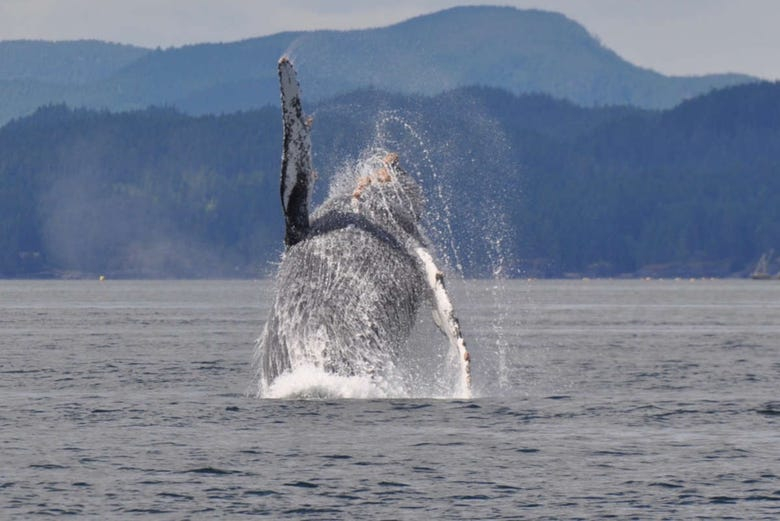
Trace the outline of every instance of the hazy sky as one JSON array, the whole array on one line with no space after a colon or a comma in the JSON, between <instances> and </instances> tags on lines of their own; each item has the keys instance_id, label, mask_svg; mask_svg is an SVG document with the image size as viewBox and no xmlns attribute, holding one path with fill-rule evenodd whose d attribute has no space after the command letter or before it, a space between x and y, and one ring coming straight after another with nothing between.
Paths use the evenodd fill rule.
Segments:
<instances>
[{"instance_id":1,"label":"hazy sky","mask_svg":"<svg viewBox=\"0 0 780 521\"><path fill-rule=\"evenodd\" d=\"M436 0L119 0L0 0L0 40L19 39L44 39L57 40L91 38L154 47L166 47L201 42L231 41L288 30L364 28L387 25L414 16L457 5L494 4L559 11L582 24L606 45L631 62L669 74L698 74L714 72L743 72L770 79L780 79L780 29L780 0L518 0L493 2Z\"/></svg>"}]
</instances>

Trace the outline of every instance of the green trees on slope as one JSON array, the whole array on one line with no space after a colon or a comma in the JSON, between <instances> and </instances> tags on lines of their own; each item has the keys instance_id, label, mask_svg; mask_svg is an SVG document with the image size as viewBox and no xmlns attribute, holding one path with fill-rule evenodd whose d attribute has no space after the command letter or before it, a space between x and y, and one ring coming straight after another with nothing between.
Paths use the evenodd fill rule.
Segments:
<instances>
[{"instance_id":1,"label":"green trees on slope","mask_svg":"<svg viewBox=\"0 0 780 521\"><path fill-rule=\"evenodd\" d=\"M500 256L512 275L550 276L572 272L584 274L726 275L746 271L763 251L780 245L780 84L760 83L713 92L662 112L623 107L583 108L545 96L517 96L492 88L463 88L431 98L390 95L374 90L361 91L308 108L315 114L315 164L321 175L316 200L326 195L328 179L366 147L381 145L400 151L403 163L424 183L430 206L428 226L443 255L461 262L468 276L490 274ZM280 253L282 224L278 190L280 123L277 109L193 118L165 108L115 114L52 106L0 128L0 276L65 276L71 273L105 273L120 276L258 276Z\"/></svg>"}]
</instances>

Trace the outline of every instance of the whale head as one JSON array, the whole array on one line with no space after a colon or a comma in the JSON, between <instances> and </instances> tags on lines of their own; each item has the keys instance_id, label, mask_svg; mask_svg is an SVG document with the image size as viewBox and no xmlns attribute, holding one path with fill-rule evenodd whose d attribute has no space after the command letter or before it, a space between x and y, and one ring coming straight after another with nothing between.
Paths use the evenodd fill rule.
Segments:
<instances>
[{"instance_id":1,"label":"whale head","mask_svg":"<svg viewBox=\"0 0 780 521\"><path fill-rule=\"evenodd\" d=\"M422 189L415 179L400 166L398 154L381 151L373 155L361 163L358 173L358 177L351 195L351 202L353 209L372 215L380 220L390 219L396 222L403 222L416 226L421 219L425 204L425 200Z\"/></svg>"}]
</instances>

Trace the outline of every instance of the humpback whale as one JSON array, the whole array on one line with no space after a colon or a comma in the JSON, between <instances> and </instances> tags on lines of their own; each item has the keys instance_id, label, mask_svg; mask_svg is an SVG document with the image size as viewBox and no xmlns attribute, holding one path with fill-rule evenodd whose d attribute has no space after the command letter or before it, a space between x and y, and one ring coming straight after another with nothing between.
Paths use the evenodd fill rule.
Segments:
<instances>
[{"instance_id":1,"label":"humpback whale","mask_svg":"<svg viewBox=\"0 0 780 521\"><path fill-rule=\"evenodd\" d=\"M304 114L295 69L288 58L284 57L278 62L283 124L283 141L280 193L285 223L284 252L277 273L275 298L257 346L256 358L259 380L259 396L279 377L303 366L312 366L332 375L375 377L393 367L400 349L407 340L416 322L419 309L425 301L432 305L434 322L449 340L450 348L459 360L462 395L470 396L470 358L451 301L445 287L443 273L436 265L420 227L425 201L421 186L401 166L398 155L382 151L365 160L361 166L362 174L349 189L333 194L314 211L310 211L311 197L316 176L312 163L310 132L313 120Z\"/></svg>"}]
</instances>

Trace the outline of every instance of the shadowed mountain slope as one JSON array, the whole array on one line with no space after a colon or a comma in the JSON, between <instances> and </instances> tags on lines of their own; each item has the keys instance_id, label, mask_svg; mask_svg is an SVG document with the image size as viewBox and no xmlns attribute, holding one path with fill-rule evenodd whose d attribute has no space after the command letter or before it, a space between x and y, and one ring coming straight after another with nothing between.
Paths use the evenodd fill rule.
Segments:
<instances>
[{"instance_id":1,"label":"shadowed mountain slope","mask_svg":"<svg viewBox=\"0 0 780 521\"><path fill-rule=\"evenodd\" d=\"M6 101L0 109L0 122L25 114L46 103L65 102L74 106L125 110L157 105L174 106L190 114L226 113L278 103L275 61L283 54L289 54L296 63L308 101L320 100L367 86L394 93L434 95L458 87L476 85L499 87L515 94L544 93L582 105L631 105L647 108L666 108L714 88L754 81L749 75L727 74L692 77L670 77L633 65L599 43L584 27L558 13L503 7L456 7L382 28L346 31L289 32L229 43L209 43L154 51L94 42L0 42L0 97Z\"/></svg>"}]
</instances>

